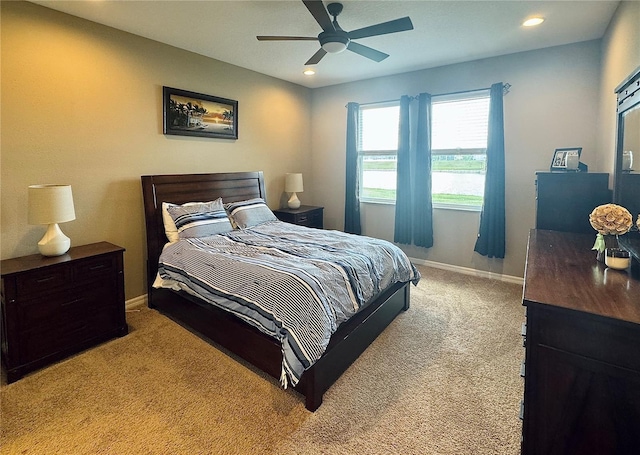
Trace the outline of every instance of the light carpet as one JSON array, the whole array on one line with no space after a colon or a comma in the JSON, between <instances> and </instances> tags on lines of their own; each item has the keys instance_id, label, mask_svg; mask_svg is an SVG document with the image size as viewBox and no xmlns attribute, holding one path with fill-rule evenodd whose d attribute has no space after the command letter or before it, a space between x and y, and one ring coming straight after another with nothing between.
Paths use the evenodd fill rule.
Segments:
<instances>
[{"instance_id":1,"label":"light carpet","mask_svg":"<svg viewBox=\"0 0 640 455\"><path fill-rule=\"evenodd\" d=\"M206 342L157 312L146 308L127 313L130 333L31 374L8 386L4 374L1 387L0 441L2 454L413 454L519 454L521 424L517 416L523 387L519 369L523 354L520 327L523 320L522 286L419 266L424 279L411 290L411 308L397 318L326 393L321 407L313 414L305 409L302 396L291 390L282 391L276 381Z\"/></svg>"}]
</instances>

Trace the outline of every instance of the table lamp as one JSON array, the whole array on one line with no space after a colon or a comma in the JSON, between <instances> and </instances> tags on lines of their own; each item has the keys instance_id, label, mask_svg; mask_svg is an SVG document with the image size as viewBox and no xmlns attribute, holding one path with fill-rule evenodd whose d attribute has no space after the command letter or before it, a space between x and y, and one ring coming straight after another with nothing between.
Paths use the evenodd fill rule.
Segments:
<instances>
[{"instance_id":1,"label":"table lamp","mask_svg":"<svg viewBox=\"0 0 640 455\"><path fill-rule=\"evenodd\" d=\"M43 256L58 256L66 253L70 247L70 239L60 230L58 223L75 220L75 213L71 185L29 185L28 190L28 220L29 224L48 224L47 231L38 243L38 249Z\"/></svg>"},{"instance_id":2,"label":"table lamp","mask_svg":"<svg viewBox=\"0 0 640 455\"><path fill-rule=\"evenodd\" d=\"M292 209L296 209L300 207L301 203L297 196L296 192L303 192L303 179L301 173L287 173L285 181L285 192L292 193L290 198L288 201L288 207Z\"/></svg>"}]
</instances>

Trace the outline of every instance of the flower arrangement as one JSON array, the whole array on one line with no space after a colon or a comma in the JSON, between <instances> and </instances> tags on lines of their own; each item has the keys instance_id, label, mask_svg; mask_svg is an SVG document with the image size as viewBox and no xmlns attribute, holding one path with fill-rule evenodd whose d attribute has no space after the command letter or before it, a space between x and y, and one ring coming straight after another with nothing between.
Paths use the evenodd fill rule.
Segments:
<instances>
[{"instance_id":1,"label":"flower arrangement","mask_svg":"<svg viewBox=\"0 0 640 455\"><path fill-rule=\"evenodd\" d=\"M631 213L625 208L619 205L609 203L596 207L589 216L589 220L591 225L598 233L592 250L597 250L597 259L603 261L604 250L608 247L614 246L617 247L617 241L615 241L615 245L611 245L605 240L605 236L616 236L626 234L633 226L633 219ZM640 220L636 223L640 226Z\"/></svg>"},{"instance_id":2,"label":"flower arrangement","mask_svg":"<svg viewBox=\"0 0 640 455\"><path fill-rule=\"evenodd\" d=\"M590 225L600 234L605 235L621 235L627 233L633 225L631 213L624 207L614 204L606 204L596 207L589 216Z\"/></svg>"}]
</instances>

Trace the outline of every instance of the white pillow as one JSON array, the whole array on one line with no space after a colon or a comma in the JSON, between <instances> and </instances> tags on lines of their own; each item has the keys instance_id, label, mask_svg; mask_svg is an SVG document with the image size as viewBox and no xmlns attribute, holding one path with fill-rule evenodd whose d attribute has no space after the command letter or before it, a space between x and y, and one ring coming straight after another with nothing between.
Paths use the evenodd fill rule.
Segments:
<instances>
[{"instance_id":1,"label":"white pillow","mask_svg":"<svg viewBox=\"0 0 640 455\"><path fill-rule=\"evenodd\" d=\"M178 231L174 222L171 216L167 210L169 206L176 206L177 204L170 203L166 202L162 202L162 214L165 231L166 236L169 242L173 243L179 240ZM198 204L202 204L202 202L190 202L182 205L186 206Z\"/></svg>"}]
</instances>

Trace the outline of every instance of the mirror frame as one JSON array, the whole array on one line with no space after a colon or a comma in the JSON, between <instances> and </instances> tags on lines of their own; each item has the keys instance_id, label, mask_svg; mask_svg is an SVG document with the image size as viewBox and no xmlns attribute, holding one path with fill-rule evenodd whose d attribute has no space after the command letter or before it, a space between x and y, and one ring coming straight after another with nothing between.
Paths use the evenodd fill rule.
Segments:
<instances>
[{"instance_id":1,"label":"mirror frame","mask_svg":"<svg viewBox=\"0 0 640 455\"><path fill-rule=\"evenodd\" d=\"M617 95L617 124L616 151L614 173L614 185L613 202L624 206L624 193L622 174L624 143L625 114L634 109L640 109L640 67L638 67L614 90ZM640 274L640 232L634 230L618 238L621 246L630 251L633 257L632 266L632 273L636 275ZM639 213L632 213L635 222ZM638 181L640 184L640 174L638 174ZM636 157L640 162L640 156ZM637 153L640 155L640 149Z\"/></svg>"}]
</instances>

